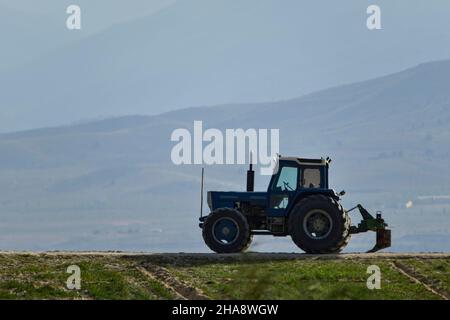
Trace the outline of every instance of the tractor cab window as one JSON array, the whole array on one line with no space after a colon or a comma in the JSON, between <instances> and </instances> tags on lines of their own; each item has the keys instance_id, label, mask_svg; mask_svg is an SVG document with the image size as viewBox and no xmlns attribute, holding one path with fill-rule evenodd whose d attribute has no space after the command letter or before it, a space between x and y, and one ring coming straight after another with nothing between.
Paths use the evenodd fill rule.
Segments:
<instances>
[{"instance_id":1,"label":"tractor cab window","mask_svg":"<svg viewBox=\"0 0 450 320\"><path fill-rule=\"evenodd\" d=\"M286 167L282 167L279 175L274 186L271 188L275 191L294 191L297 189L298 173L298 168L285 166Z\"/></svg>"},{"instance_id":2,"label":"tractor cab window","mask_svg":"<svg viewBox=\"0 0 450 320\"><path fill-rule=\"evenodd\" d=\"M321 170L318 168L307 168L303 169L303 175L301 183L301 187L304 188L320 188L321 186Z\"/></svg>"}]
</instances>

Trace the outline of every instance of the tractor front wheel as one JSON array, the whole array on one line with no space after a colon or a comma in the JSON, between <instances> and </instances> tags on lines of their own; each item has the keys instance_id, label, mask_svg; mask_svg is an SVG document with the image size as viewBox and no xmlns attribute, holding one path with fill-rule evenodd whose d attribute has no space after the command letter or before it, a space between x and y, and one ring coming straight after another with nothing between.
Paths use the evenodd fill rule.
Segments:
<instances>
[{"instance_id":1,"label":"tractor front wheel","mask_svg":"<svg viewBox=\"0 0 450 320\"><path fill-rule=\"evenodd\" d=\"M351 222L347 213L337 201L330 197L322 195L314 195L306 198L298 202L293 209L289 218L289 226L291 237L297 246L307 253L314 254L336 253L341 251L347 244L350 238L349 230Z\"/></svg>"},{"instance_id":2,"label":"tractor front wheel","mask_svg":"<svg viewBox=\"0 0 450 320\"><path fill-rule=\"evenodd\" d=\"M235 209L227 208L221 208L212 212L206 219L204 223L202 235L205 242L210 249L218 253L236 253L245 251L250 245L252 238L247 220L243 214Z\"/></svg>"}]
</instances>

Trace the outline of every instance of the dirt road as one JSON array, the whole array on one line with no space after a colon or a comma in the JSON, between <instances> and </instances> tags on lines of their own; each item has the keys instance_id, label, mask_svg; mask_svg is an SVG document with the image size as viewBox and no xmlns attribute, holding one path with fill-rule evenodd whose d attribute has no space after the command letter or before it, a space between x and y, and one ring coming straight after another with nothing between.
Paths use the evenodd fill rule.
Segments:
<instances>
[{"instance_id":1,"label":"dirt road","mask_svg":"<svg viewBox=\"0 0 450 320\"><path fill-rule=\"evenodd\" d=\"M175 259L179 258L186 259L196 259L216 261L229 260L255 259L258 260L280 260L303 259L393 259L408 259L412 258L425 259L443 259L450 258L450 253L385 253L381 252L377 253L354 253L332 254L315 255L300 253L264 253L252 252L240 254L227 254L205 253L160 253L138 252L106 251L47 251L43 252L13 251L0 251L0 255L22 255L48 255L71 256L127 256L134 257L138 256L145 257L152 259Z\"/></svg>"},{"instance_id":2,"label":"dirt road","mask_svg":"<svg viewBox=\"0 0 450 320\"><path fill-rule=\"evenodd\" d=\"M207 262L225 262L254 261L260 262L290 260L339 260L343 259L358 260L385 259L393 259L397 260L402 259L450 259L450 253L352 253L319 255L314 255L299 253L262 253L252 252L240 254L193 253L148 253L144 252L96 251L62 251L40 252L19 252L15 251L5 252L0 252L1 255L25 255L48 256L91 256L95 257L110 256L137 258L143 259L147 261L174 263L179 262L184 263Z\"/></svg>"}]
</instances>

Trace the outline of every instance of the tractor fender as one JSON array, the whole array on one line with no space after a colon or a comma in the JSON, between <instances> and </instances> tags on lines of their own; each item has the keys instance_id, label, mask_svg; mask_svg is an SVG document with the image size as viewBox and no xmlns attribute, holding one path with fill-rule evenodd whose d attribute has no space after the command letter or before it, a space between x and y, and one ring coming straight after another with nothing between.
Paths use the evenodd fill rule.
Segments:
<instances>
[{"instance_id":1,"label":"tractor fender","mask_svg":"<svg viewBox=\"0 0 450 320\"><path fill-rule=\"evenodd\" d=\"M334 200L339 201L340 199L339 197L334 190L330 189L308 189L310 190L299 191L295 196L292 202L290 203L287 216L289 216L292 209L297 203L307 197L314 195L322 195L333 198Z\"/></svg>"}]
</instances>

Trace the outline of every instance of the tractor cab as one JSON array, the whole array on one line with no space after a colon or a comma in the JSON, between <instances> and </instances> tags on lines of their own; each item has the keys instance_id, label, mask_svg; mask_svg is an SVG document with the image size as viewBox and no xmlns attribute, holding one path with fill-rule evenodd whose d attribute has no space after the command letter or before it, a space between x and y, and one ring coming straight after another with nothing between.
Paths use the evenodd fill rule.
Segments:
<instances>
[{"instance_id":1,"label":"tractor cab","mask_svg":"<svg viewBox=\"0 0 450 320\"><path fill-rule=\"evenodd\" d=\"M268 216L285 216L290 209L293 203L300 197L318 193L322 194L325 193L337 197L334 191L329 189L328 180L328 172L330 159L306 159L290 157L280 157L276 168L269 184L267 192L269 204L268 205Z\"/></svg>"},{"instance_id":2,"label":"tractor cab","mask_svg":"<svg viewBox=\"0 0 450 320\"><path fill-rule=\"evenodd\" d=\"M297 188L308 189L315 189L319 188L326 189L328 188L328 168L331 161L330 159L307 159L288 157L279 157L278 166L273 174L269 187L269 192L275 190L280 191L287 190L292 191Z\"/></svg>"}]
</instances>

